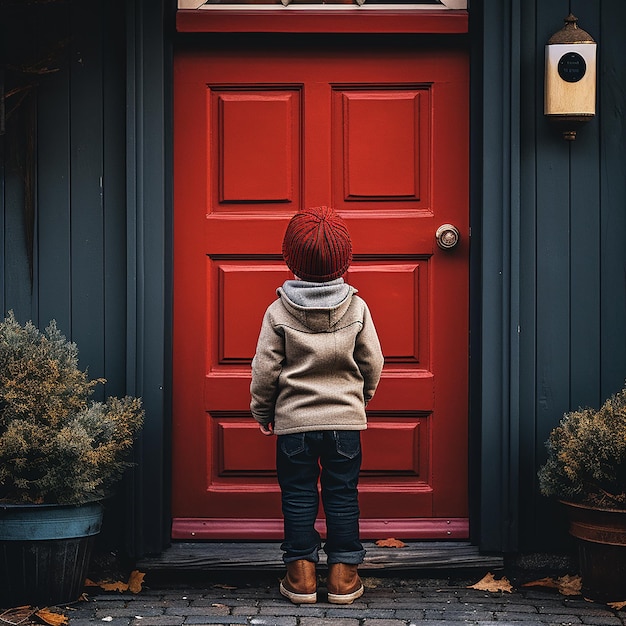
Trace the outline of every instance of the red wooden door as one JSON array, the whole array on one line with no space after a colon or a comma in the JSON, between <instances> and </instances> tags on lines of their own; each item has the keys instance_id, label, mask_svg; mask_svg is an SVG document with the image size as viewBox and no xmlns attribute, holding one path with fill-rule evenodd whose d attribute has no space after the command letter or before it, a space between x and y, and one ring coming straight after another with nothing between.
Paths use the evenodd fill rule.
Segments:
<instances>
[{"instance_id":1,"label":"red wooden door","mask_svg":"<svg viewBox=\"0 0 626 626\"><path fill-rule=\"evenodd\" d=\"M275 297L275 288L291 276L280 255L283 232L290 217L300 206L333 205L346 220L353 238L354 261L346 278L369 303L387 360L377 395L368 408L369 428L363 434L364 458L360 489L363 537L467 537L468 242L468 59L464 50L402 43L401 37L381 42L352 37L349 46L336 47L327 39L272 48L218 47L178 52L175 64L175 258L173 473L174 538L280 538L282 527L279 492L274 473L274 439L261 436L249 413L250 366L264 309ZM458 245L446 251L437 245L435 233L444 222L454 224L461 234Z\"/></svg>"}]
</instances>

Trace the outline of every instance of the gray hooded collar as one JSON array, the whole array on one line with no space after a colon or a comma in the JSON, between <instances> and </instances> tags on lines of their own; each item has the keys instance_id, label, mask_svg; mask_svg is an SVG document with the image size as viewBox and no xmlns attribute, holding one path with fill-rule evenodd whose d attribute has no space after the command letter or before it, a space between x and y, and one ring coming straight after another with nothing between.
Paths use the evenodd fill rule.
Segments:
<instances>
[{"instance_id":1,"label":"gray hooded collar","mask_svg":"<svg viewBox=\"0 0 626 626\"><path fill-rule=\"evenodd\" d=\"M324 283L318 283L300 280L288 280L276 291L288 312L310 329L316 332L330 331L343 316L349 307L353 295L357 290L344 282L343 277Z\"/></svg>"}]
</instances>

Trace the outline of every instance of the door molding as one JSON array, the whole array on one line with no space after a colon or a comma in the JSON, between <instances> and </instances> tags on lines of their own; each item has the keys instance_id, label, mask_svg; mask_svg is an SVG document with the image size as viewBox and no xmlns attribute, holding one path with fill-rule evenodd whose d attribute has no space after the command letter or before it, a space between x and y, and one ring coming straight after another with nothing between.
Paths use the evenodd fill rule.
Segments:
<instances>
[{"instance_id":1,"label":"door molding","mask_svg":"<svg viewBox=\"0 0 626 626\"><path fill-rule=\"evenodd\" d=\"M300 5L285 7L274 5L212 5L207 8L178 10L176 14L176 28L178 32L195 33L323 33L332 34L363 33L424 34L464 34L468 32L468 11L456 10L417 7L408 5L379 5L375 6L341 5L326 5L318 7L314 5Z\"/></svg>"}]
</instances>

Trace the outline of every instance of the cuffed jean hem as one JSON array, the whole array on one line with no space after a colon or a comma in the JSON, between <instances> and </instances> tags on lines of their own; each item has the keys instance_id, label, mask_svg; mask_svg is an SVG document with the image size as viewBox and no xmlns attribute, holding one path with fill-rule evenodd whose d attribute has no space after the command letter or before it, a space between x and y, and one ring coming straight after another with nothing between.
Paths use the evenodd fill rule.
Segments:
<instances>
[{"instance_id":1,"label":"cuffed jean hem","mask_svg":"<svg viewBox=\"0 0 626 626\"><path fill-rule=\"evenodd\" d=\"M297 555L293 555L287 556L285 553L283 556L283 561L285 564L299 560L306 560L312 562L316 564L319 562L319 558L318 549L316 548L315 550L307 554Z\"/></svg>"},{"instance_id":2,"label":"cuffed jean hem","mask_svg":"<svg viewBox=\"0 0 626 626\"><path fill-rule=\"evenodd\" d=\"M340 563L352 565L358 565L363 562L366 552L364 549L359 551L347 552L336 552L327 554L327 561L328 565ZM283 555L283 561L285 564L299 560L306 560L317 564L319 561L319 556L318 549L315 550L307 554L286 556L288 555Z\"/></svg>"},{"instance_id":3,"label":"cuffed jean hem","mask_svg":"<svg viewBox=\"0 0 626 626\"><path fill-rule=\"evenodd\" d=\"M330 565L340 563L351 565L358 565L363 562L366 552L364 549L359 551L347 552L332 552L327 555L327 563Z\"/></svg>"}]
</instances>

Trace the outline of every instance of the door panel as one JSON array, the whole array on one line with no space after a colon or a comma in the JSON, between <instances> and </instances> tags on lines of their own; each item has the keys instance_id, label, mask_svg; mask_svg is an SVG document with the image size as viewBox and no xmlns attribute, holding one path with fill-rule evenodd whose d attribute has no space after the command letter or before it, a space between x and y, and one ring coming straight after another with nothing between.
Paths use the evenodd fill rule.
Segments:
<instances>
[{"instance_id":1,"label":"door panel","mask_svg":"<svg viewBox=\"0 0 626 626\"><path fill-rule=\"evenodd\" d=\"M423 191L419 184L428 180L428 93L427 89L396 89L381 85L377 90L370 87L337 88L333 90L334 107L333 111L334 161L336 169L334 196L344 202L358 202L361 207L380 209L381 200L402 201L404 206L409 206L409 201L417 204Z\"/></svg>"},{"instance_id":2,"label":"door panel","mask_svg":"<svg viewBox=\"0 0 626 626\"><path fill-rule=\"evenodd\" d=\"M369 303L385 355L385 367L377 395L368 407L369 428L363 434L364 457L360 486L363 536L467 537L468 151L468 69L465 51L400 45L375 47L363 44L329 51L329 47L294 45L289 49L210 49L178 52L175 64L175 236L173 534L174 538L280 538L281 530L280 497L274 470L274 439L261 436L249 413L250 366L263 313L284 280L292 277L281 258L282 237L290 216L302 206L333 205L347 221L353 241L355 259L346 277ZM460 244L447 252L436 246L435 231L441 223L453 223L461 232Z\"/></svg>"}]
</instances>

